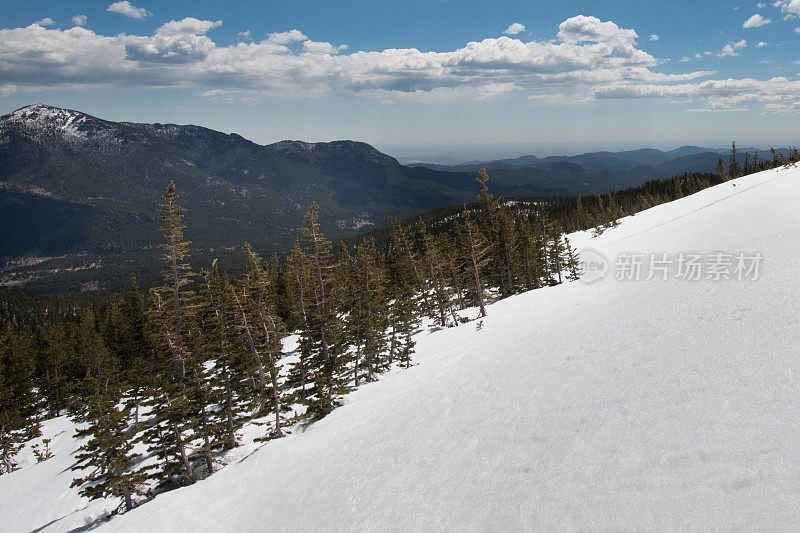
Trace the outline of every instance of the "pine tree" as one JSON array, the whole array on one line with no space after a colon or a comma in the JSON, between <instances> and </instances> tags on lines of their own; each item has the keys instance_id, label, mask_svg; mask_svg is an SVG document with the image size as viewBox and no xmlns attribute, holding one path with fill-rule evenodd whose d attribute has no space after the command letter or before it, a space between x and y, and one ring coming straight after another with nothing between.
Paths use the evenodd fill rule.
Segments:
<instances>
[{"instance_id":1,"label":"pine tree","mask_svg":"<svg viewBox=\"0 0 800 533\"><path fill-rule=\"evenodd\" d=\"M184 240L181 209L177 204L174 183L170 182L165 195L161 217L163 224L160 229L166 242L162 245L166 267L163 273L165 285L151 290L151 320L153 324L154 348L157 354L150 398L143 405L152 409L152 421L142 436L149 449L159 460L159 464L149 467L150 474L163 488L193 483L198 477L191 459L187 441L193 430L206 431L205 416L205 405L201 405L207 395L202 377L202 363L197 345L200 340L198 331L191 332L191 323L194 319L194 293L185 289L194 275L186 260L190 243ZM210 455L204 441L204 457L208 471L212 470Z\"/></svg>"},{"instance_id":2,"label":"pine tree","mask_svg":"<svg viewBox=\"0 0 800 533\"><path fill-rule=\"evenodd\" d=\"M225 450L231 449L237 446L237 432L248 418L246 411L248 405L247 399L251 397L252 367L249 356L240 349L234 325L236 321L237 311L233 299L234 288L226 276L220 276L215 261L210 272L204 273L206 283L202 298L204 302L204 314L208 321L204 328L206 332L204 345L209 359L215 361L211 375L212 387L219 408L212 412L212 420L214 440Z\"/></svg>"},{"instance_id":3,"label":"pine tree","mask_svg":"<svg viewBox=\"0 0 800 533\"><path fill-rule=\"evenodd\" d=\"M46 404L47 409L52 416L60 416L68 404L74 386L70 374L70 368L75 366L74 345L74 340L66 324L62 322L38 327L36 337L38 343L37 350L39 354L36 373L41 377L40 391Z\"/></svg>"},{"instance_id":4,"label":"pine tree","mask_svg":"<svg viewBox=\"0 0 800 533\"><path fill-rule=\"evenodd\" d=\"M236 300L242 318L241 327L252 354L259 386L264 395L260 402L261 407L270 407L274 415L274 425L269 437L274 438L283 436L282 423L282 414L284 403L277 362L281 355L282 345L283 325L277 314L274 301L273 284L268 267L255 252L246 245L247 261L238 292L242 296Z\"/></svg>"},{"instance_id":5,"label":"pine tree","mask_svg":"<svg viewBox=\"0 0 800 533\"><path fill-rule=\"evenodd\" d=\"M33 339L25 328L13 328L9 326L0 332L0 474L7 473L15 469L17 464L14 458L21 444L39 435L39 413L41 406L41 400L37 392L34 378L35 372Z\"/></svg>"},{"instance_id":6,"label":"pine tree","mask_svg":"<svg viewBox=\"0 0 800 533\"><path fill-rule=\"evenodd\" d=\"M412 334L418 323L420 312L420 302L418 298L420 287L418 280L422 278L416 263L416 257L411 253L406 230L396 221L390 227L390 235L392 246L392 250L388 258L388 292L390 301L389 318L390 333L388 365L397 360L409 368L415 342L412 338Z\"/></svg>"},{"instance_id":7,"label":"pine tree","mask_svg":"<svg viewBox=\"0 0 800 533\"><path fill-rule=\"evenodd\" d=\"M481 317L486 317L485 296L485 289L482 277L482 270L486 263L488 254L490 247L474 222L471 219L469 213L465 207L462 215L462 219L457 229L461 240L462 253L467 270L471 279L475 300L479 307Z\"/></svg>"},{"instance_id":8,"label":"pine tree","mask_svg":"<svg viewBox=\"0 0 800 533\"><path fill-rule=\"evenodd\" d=\"M307 257L297 242L287 258L287 284L293 319L300 331L298 351L298 361L290 369L286 385L296 390L294 399L301 404L307 396L307 386L311 381L311 376L313 335L307 310L310 304L311 268Z\"/></svg>"},{"instance_id":9,"label":"pine tree","mask_svg":"<svg viewBox=\"0 0 800 533\"><path fill-rule=\"evenodd\" d=\"M446 283L444 271L444 261L436 239L433 235L427 232L427 228L421 216L417 223L419 236L422 247L422 257L426 267L426 276L429 286L426 291L430 294L432 305L428 313L431 318L437 319L441 327L446 327L448 314L452 317L453 325L458 325L451 303L451 292Z\"/></svg>"},{"instance_id":10,"label":"pine tree","mask_svg":"<svg viewBox=\"0 0 800 533\"><path fill-rule=\"evenodd\" d=\"M729 176L724 163L720 156L716 169L716 173L722 181L727 181L729 178Z\"/></svg>"},{"instance_id":11,"label":"pine tree","mask_svg":"<svg viewBox=\"0 0 800 533\"><path fill-rule=\"evenodd\" d=\"M487 272L491 284L499 285L502 297L506 297L512 294L514 289L513 258L514 233L513 216L508 206L489 192L488 186L489 176L483 167L476 178L481 187L477 199L481 209L481 216L486 235L491 251L487 265Z\"/></svg>"},{"instance_id":12,"label":"pine tree","mask_svg":"<svg viewBox=\"0 0 800 533\"><path fill-rule=\"evenodd\" d=\"M673 179L674 185L674 190L673 194L676 199L682 198L684 196L681 179L677 174Z\"/></svg>"},{"instance_id":13,"label":"pine tree","mask_svg":"<svg viewBox=\"0 0 800 533\"><path fill-rule=\"evenodd\" d=\"M318 205L313 203L306 214L303 229L303 235L312 278L310 286L310 303L307 313L308 322L306 335L310 342L313 383L312 390L304 400L307 410L305 416L312 419L320 419L341 403L339 398L348 390L342 375L346 363L341 343L342 325L333 303L331 272L331 246L320 230L318 216Z\"/></svg>"},{"instance_id":14,"label":"pine tree","mask_svg":"<svg viewBox=\"0 0 800 533\"><path fill-rule=\"evenodd\" d=\"M134 496L142 493L141 487L146 479L145 472L133 470L133 466L141 455L133 452L135 432L128 429L129 410L125 407L121 411L117 406L120 398L118 394L108 389L94 378L90 377L86 379L85 389L94 391L89 401L85 421L89 426L76 432L76 437L91 437L79 450L73 470L82 470L91 469L90 473L84 477L73 480L71 487L81 486L80 495L92 499L111 497L117 497L122 499L121 507L128 511L135 507Z\"/></svg>"},{"instance_id":15,"label":"pine tree","mask_svg":"<svg viewBox=\"0 0 800 533\"><path fill-rule=\"evenodd\" d=\"M729 164L729 171L728 173L729 179L734 179L739 177L742 175L741 170L737 161L736 155L738 151L734 141L732 145Z\"/></svg>"},{"instance_id":16,"label":"pine tree","mask_svg":"<svg viewBox=\"0 0 800 533\"><path fill-rule=\"evenodd\" d=\"M579 259L576 250L571 245L566 235L563 235L563 241L564 257L563 261L565 268L567 271L567 279L573 282L581 278L582 273Z\"/></svg>"}]
</instances>

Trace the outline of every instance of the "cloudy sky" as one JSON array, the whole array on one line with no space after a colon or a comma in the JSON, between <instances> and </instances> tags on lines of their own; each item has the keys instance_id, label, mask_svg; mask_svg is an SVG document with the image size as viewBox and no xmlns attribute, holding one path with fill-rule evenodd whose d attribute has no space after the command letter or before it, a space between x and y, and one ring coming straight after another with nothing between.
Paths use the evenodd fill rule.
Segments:
<instances>
[{"instance_id":1,"label":"cloudy sky","mask_svg":"<svg viewBox=\"0 0 800 533\"><path fill-rule=\"evenodd\" d=\"M636 0L600 1L508 1L413 0L387 2L371 0L308 0L259 2L181 1L0 1L0 114L37 101L77 109L113 120L192 123L239 133L262 144L288 138L314 141L353 138L379 145L509 143L597 143L664 146L735 138L739 141L797 143L800 108L800 0L740 2L726 0L651 2Z\"/></svg>"}]
</instances>

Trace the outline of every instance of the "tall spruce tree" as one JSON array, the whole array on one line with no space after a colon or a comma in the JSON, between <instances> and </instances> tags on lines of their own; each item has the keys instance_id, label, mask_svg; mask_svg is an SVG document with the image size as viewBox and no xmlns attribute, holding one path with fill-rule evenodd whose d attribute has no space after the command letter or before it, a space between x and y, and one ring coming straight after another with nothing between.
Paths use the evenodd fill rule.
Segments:
<instances>
[{"instance_id":1,"label":"tall spruce tree","mask_svg":"<svg viewBox=\"0 0 800 533\"><path fill-rule=\"evenodd\" d=\"M342 322L335 309L333 295L331 242L327 241L320 230L317 203L312 203L305 217L302 232L312 279L309 289L310 304L306 311L308 320L305 335L308 341L311 354L311 372L313 383L312 388L303 401L306 406L305 416L312 420L322 418L340 404L340 398L347 390L347 385L343 375L346 363L341 339L342 333Z\"/></svg>"}]
</instances>

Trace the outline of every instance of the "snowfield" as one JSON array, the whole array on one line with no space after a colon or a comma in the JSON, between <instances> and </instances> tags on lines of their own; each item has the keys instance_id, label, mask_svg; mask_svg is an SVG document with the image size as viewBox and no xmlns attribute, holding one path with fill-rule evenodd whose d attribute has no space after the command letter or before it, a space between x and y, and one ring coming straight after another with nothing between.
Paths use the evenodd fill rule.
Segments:
<instances>
[{"instance_id":1,"label":"snowfield","mask_svg":"<svg viewBox=\"0 0 800 533\"><path fill-rule=\"evenodd\" d=\"M522 294L490 305L487 318L451 329L420 332L413 368L395 371L347 396L345 405L306 430L269 443L198 484L163 495L125 515L94 524L101 531L166 531L673 530L797 530L800 526L800 216L800 169L766 171L741 178L635 215L595 239L586 231L570 236L574 245L595 250L613 262L606 278L594 283L574 282ZM98 506L46 488L70 460L60 456L0 478L0 517L28 516L0 529L62 531L76 527L77 519L51 521L76 506L88 517ZM676 259L681 253L761 255L757 279L683 280L674 277L648 280L646 264L639 281L617 281L614 257L654 253Z\"/></svg>"}]
</instances>

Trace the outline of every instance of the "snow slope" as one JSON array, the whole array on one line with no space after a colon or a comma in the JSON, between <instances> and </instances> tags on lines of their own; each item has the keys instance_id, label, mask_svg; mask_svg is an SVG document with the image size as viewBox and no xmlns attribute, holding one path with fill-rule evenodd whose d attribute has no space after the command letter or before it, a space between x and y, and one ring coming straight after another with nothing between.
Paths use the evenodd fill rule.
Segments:
<instances>
[{"instance_id":1,"label":"snow slope","mask_svg":"<svg viewBox=\"0 0 800 533\"><path fill-rule=\"evenodd\" d=\"M640 213L593 240L586 232L572 235L573 244L593 249L611 259L621 253L739 252L764 255L758 280L682 281L617 281L613 275L592 284L575 282L522 294L493 304L479 329L475 323L418 335L416 367L393 373L348 395L346 405L301 433L272 442L194 486L167 493L129 513L98 525L101 531L287 531L440 530L783 530L800 528L800 290L797 263L800 238L800 169L761 172Z\"/></svg>"},{"instance_id":2,"label":"snow slope","mask_svg":"<svg viewBox=\"0 0 800 533\"><path fill-rule=\"evenodd\" d=\"M800 286L797 263L800 234L800 170L764 171L636 215L596 239L576 234L574 240L612 257L619 252L761 252L764 258L758 280L619 282L612 277L594 284L572 283L528 293L494 304L480 331L471 324L418 338L418 365L354 392L342 407L304 433L273 442L241 462L192 487L164 495L149 504L105 524L108 530L237 530L329 530L714 529L795 529L800 527Z\"/></svg>"}]
</instances>

